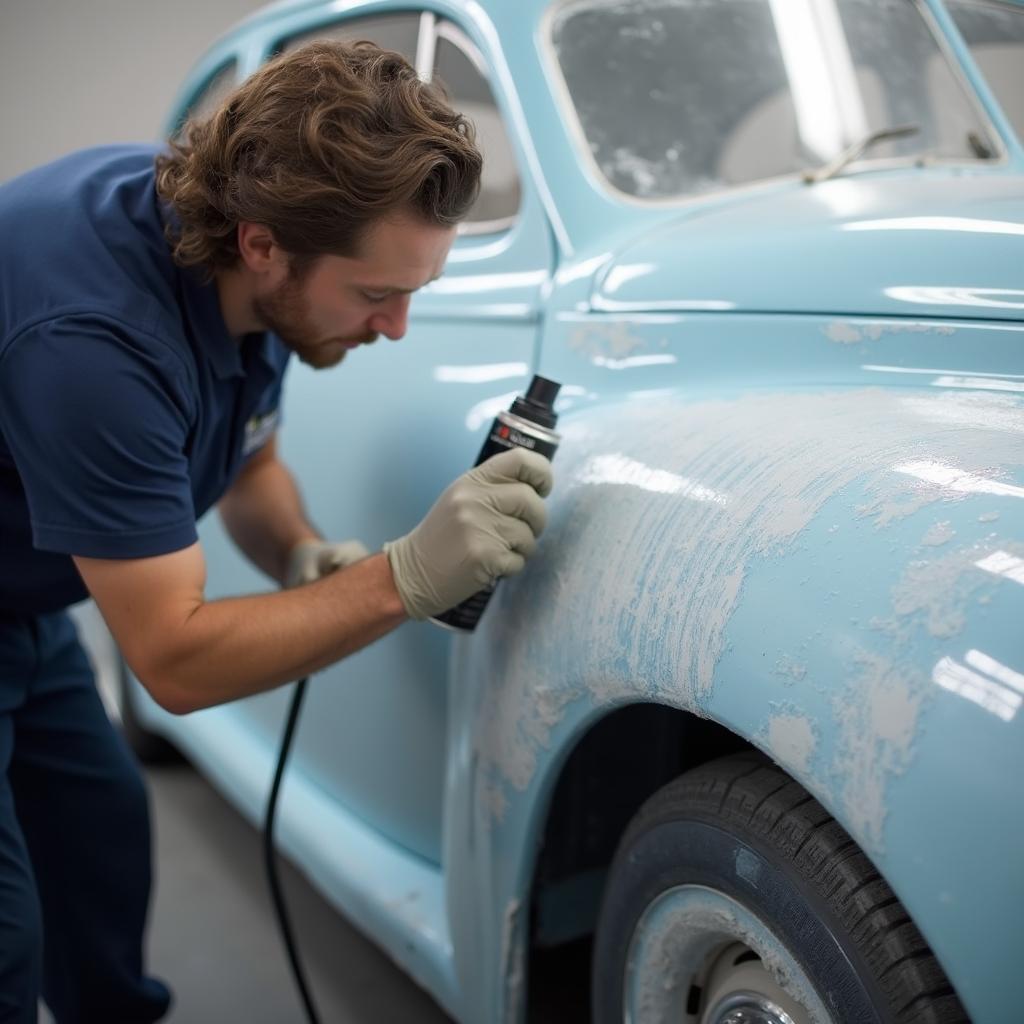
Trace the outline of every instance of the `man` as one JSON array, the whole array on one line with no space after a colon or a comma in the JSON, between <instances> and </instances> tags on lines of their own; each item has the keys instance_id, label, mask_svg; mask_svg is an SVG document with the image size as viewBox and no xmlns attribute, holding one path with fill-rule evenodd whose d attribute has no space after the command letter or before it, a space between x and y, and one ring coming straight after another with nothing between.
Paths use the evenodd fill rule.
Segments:
<instances>
[{"instance_id":1,"label":"man","mask_svg":"<svg viewBox=\"0 0 1024 1024\"><path fill-rule=\"evenodd\" d=\"M493 578L520 570L542 528L551 470L535 453L507 452L453 482L415 530L367 558L359 545L325 543L304 514L297 488L278 456L273 431L286 361L292 352L316 368L337 365L354 347L404 335L410 294L440 275L456 230L477 192L481 160L466 122L398 56L372 46L317 43L271 63L246 82L208 122L191 126L185 143L170 148L110 147L75 154L0 186L0 951L0 1021L33 1021L40 989L58 1022L151 1022L166 1013L170 993L142 970L141 942L149 891L149 825L145 790L130 756L104 715L66 606L92 595L133 671L163 707L177 714L254 694L316 671L387 634L407 618L427 618L463 600ZM194 521L217 501L227 528L245 553L278 582L313 582L267 595L205 601L205 567ZM366 442L324 436L323 444Z\"/></svg>"}]
</instances>

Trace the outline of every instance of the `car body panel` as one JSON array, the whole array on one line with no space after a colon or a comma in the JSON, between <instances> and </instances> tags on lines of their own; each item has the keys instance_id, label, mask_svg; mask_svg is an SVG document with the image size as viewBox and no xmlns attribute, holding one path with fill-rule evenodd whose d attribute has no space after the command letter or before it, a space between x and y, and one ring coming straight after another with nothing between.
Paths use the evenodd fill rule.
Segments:
<instances>
[{"instance_id":1,"label":"car body panel","mask_svg":"<svg viewBox=\"0 0 1024 1024\"><path fill-rule=\"evenodd\" d=\"M897 172L841 179L692 208L685 216L625 247L604 270L592 300L594 307L611 312L635 310L736 310L785 313L812 312L925 317L983 317L1019 320L1024 312L1024 290L1017 261L1024 232L1024 202L1017 177L994 174L976 175L938 171L911 176Z\"/></svg>"},{"instance_id":2,"label":"car body panel","mask_svg":"<svg viewBox=\"0 0 1024 1024\"><path fill-rule=\"evenodd\" d=\"M511 231L458 240L443 278L413 299L408 340L359 352L334 373L289 370L281 445L324 535L377 545L413 527L443 487L473 461L488 422L537 371L563 383L557 481L541 551L519 578L504 581L477 632L465 637L413 623L313 679L282 798L280 843L323 891L463 1022L523 1019L533 877L554 789L574 749L597 723L624 705L651 703L716 722L778 761L837 817L877 865L929 940L976 1023L1002 1022L1014 1000L1011 955L1024 947L1022 882L1010 851L1024 848L1021 623L1024 619L1024 295L1018 278L1024 252L1024 160L1019 142L957 35L948 40L1005 145L1000 160L956 166L871 168L809 187L792 177L680 202L631 203L611 192L579 150L546 32L549 4L426 2L415 6L452 19L481 51L516 152L524 203ZM262 811L287 696L283 691L176 719L140 696L140 718L181 745L253 821ZM410 4L293 1L259 12L214 47L183 88L178 115L232 54L245 75L286 35L337 17L409 9ZM268 589L210 517L200 528L214 596ZM940 3L928 0L937 25L953 30Z\"/></svg>"},{"instance_id":3,"label":"car body panel","mask_svg":"<svg viewBox=\"0 0 1024 1024\"><path fill-rule=\"evenodd\" d=\"M1022 584L978 566L1003 551L1020 572L1024 457L1021 395L1015 394L817 386L740 395L634 392L633 400L569 414L559 464L559 488L538 566L504 589L480 636L468 644L469 673L482 673L464 688L477 699L474 746L480 757L476 834L495 832L488 869L518 836L527 844L536 827L520 820L543 801L567 742L606 709L637 700L672 705L723 724L770 754L823 801L879 866L936 950L977 1020L996 1020L1014 985L997 951L1019 948L1024 934L1017 911L1024 889L1005 853L1024 841L1014 780L1024 767L1019 706ZM973 650L1010 669L1009 683L979 682L963 671ZM943 687L967 682L992 691L995 711ZM495 889L510 907L521 894L521 877ZM998 756L972 757L965 752L997 748Z\"/></svg>"}]
</instances>

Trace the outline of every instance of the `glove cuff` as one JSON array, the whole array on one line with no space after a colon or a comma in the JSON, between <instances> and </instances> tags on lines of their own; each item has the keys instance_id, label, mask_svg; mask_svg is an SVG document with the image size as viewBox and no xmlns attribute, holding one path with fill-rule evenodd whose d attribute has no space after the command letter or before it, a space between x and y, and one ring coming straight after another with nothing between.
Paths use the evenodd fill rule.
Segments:
<instances>
[{"instance_id":1,"label":"glove cuff","mask_svg":"<svg viewBox=\"0 0 1024 1024\"><path fill-rule=\"evenodd\" d=\"M396 590L409 617L417 621L424 621L434 613L431 609L429 596L417 593L414 587L410 587L410 580L418 577L414 569L409 564L411 553L404 537L394 541L385 542L382 548L388 560Z\"/></svg>"}]
</instances>

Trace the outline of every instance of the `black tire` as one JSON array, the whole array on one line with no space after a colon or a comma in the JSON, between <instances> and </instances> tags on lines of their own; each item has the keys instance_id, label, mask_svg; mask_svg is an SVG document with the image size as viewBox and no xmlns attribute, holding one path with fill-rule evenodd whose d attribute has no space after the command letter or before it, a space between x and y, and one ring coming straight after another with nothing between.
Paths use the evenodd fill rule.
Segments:
<instances>
[{"instance_id":1,"label":"black tire","mask_svg":"<svg viewBox=\"0 0 1024 1024\"><path fill-rule=\"evenodd\" d=\"M120 728L128 744L140 762L145 765L162 765L180 763L185 760L179 750L165 738L145 728L139 720L133 701L132 690L129 681L127 668L122 659L118 679L118 705L120 713Z\"/></svg>"},{"instance_id":2,"label":"black tire","mask_svg":"<svg viewBox=\"0 0 1024 1024\"><path fill-rule=\"evenodd\" d=\"M643 805L626 830L609 872L595 940L592 983L594 1021L598 1024L622 1024L627 961L637 924L658 896L680 886L699 886L725 895L761 920L796 962L836 1023L855 1024L970 1024L970 1020L927 944L889 887L854 841L815 799L764 756L754 752L719 759L691 771L661 789ZM695 1010L709 995L692 986L686 994L687 1014L675 1020L700 1020ZM637 1018L637 1024L662 1024L658 1021Z\"/></svg>"}]
</instances>

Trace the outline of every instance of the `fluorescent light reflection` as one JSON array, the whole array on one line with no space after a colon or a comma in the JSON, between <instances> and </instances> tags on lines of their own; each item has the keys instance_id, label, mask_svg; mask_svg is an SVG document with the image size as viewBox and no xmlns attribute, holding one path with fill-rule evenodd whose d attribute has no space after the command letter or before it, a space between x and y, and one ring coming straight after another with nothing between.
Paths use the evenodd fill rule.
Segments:
<instances>
[{"instance_id":1,"label":"fluorescent light reflection","mask_svg":"<svg viewBox=\"0 0 1024 1024\"><path fill-rule=\"evenodd\" d=\"M894 373L930 375L936 374L976 378L1002 378L1024 381L1024 375L993 373L971 370L958 370L931 368L916 368L871 364L861 364L861 370Z\"/></svg>"},{"instance_id":2,"label":"fluorescent light reflection","mask_svg":"<svg viewBox=\"0 0 1024 1024\"><path fill-rule=\"evenodd\" d=\"M656 365L676 364L677 358L669 353L660 355L650 355L627 357L619 359L601 356L594 356L591 361L593 365L608 369L617 370Z\"/></svg>"},{"instance_id":3,"label":"fluorescent light reflection","mask_svg":"<svg viewBox=\"0 0 1024 1024\"><path fill-rule=\"evenodd\" d=\"M895 472L914 477L928 483L938 485L948 491L956 493L972 493L1024 497L1024 488L979 476L942 463L925 461L907 463L892 467Z\"/></svg>"},{"instance_id":4,"label":"fluorescent light reflection","mask_svg":"<svg viewBox=\"0 0 1024 1024\"><path fill-rule=\"evenodd\" d=\"M987 676L973 670L949 657L944 657L934 667L932 677L934 682L945 689L973 702L1006 722L1012 721L1024 701L1024 697Z\"/></svg>"},{"instance_id":5,"label":"fluorescent light reflection","mask_svg":"<svg viewBox=\"0 0 1024 1024\"><path fill-rule=\"evenodd\" d=\"M985 558L974 563L977 567L993 574L1002 576L1020 584L1024 586L1024 559L1020 558L1005 551L999 550L991 554Z\"/></svg>"},{"instance_id":6,"label":"fluorescent light reflection","mask_svg":"<svg viewBox=\"0 0 1024 1024\"><path fill-rule=\"evenodd\" d=\"M518 392L513 391L508 393L484 400L471 407L465 418L466 427L471 431L476 431L496 417L498 413L508 408L514 399L518 396Z\"/></svg>"},{"instance_id":7,"label":"fluorescent light reflection","mask_svg":"<svg viewBox=\"0 0 1024 1024\"><path fill-rule=\"evenodd\" d=\"M847 231L909 230L918 231L950 231L1024 236L1024 224L1001 221L954 217L909 217L850 222L842 225L841 229Z\"/></svg>"},{"instance_id":8,"label":"fluorescent light reflection","mask_svg":"<svg viewBox=\"0 0 1024 1024\"><path fill-rule=\"evenodd\" d=\"M495 274L463 275L446 275L432 282L423 289L423 293L444 294L456 294L485 292L520 287L539 287L547 278L546 271L524 271Z\"/></svg>"},{"instance_id":9,"label":"fluorescent light reflection","mask_svg":"<svg viewBox=\"0 0 1024 1024\"><path fill-rule=\"evenodd\" d=\"M508 378L525 376L529 370L527 362L519 363L501 363L463 366L447 365L438 366L434 369L433 376L437 381L447 383L484 383Z\"/></svg>"},{"instance_id":10,"label":"fluorescent light reflection","mask_svg":"<svg viewBox=\"0 0 1024 1024\"><path fill-rule=\"evenodd\" d=\"M988 377L971 377L946 375L941 376L930 382L931 386L979 390L1007 391L1012 392L1024 392L1024 382L1005 380Z\"/></svg>"},{"instance_id":11,"label":"fluorescent light reflection","mask_svg":"<svg viewBox=\"0 0 1024 1024\"><path fill-rule=\"evenodd\" d=\"M600 294L595 296L593 303L593 309L608 312L639 312L665 311L688 312L726 312L738 308L734 301L710 299L706 300L670 300L623 302L609 299Z\"/></svg>"},{"instance_id":12,"label":"fluorescent light reflection","mask_svg":"<svg viewBox=\"0 0 1024 1024\"><path fill-rule=\"evenodd\" d=\"M671 472L653 468L620 454L593 456L584 466L577 481L584 484L603 484L622 485L662 494L678 494L691 499L723 505L728 503L728 496Z\"/></svg>"},{"instance_id":13,"label":"fluorescent light reflection","mask_svg":"<svg viewBox=\"0 0 1024 1024\"><path fill-rule=\"evenodd\" d=\"M916 304L933 305L962 305L988 308L1017 310L1024 309L1024 290L1008 289L991 289L958 287L900 286L885 289L884 293L894 300ZM1014 298L998 298L1001 296Z\"/></svg>"},{"instance_id":14,"label":"fluorescent light reflection","mask_svg":"<svg viewBox=\"0 0 1024 1024\"><path fill-rule=\"evenodd\" d=\"M592 276L610 257L606 252L597 256L563 268L558 271L555 278L558 284L563 285Z\"/></svg>"},{"instance_id":15,"label":"fluorescent light reflection","mask_svg":"<svg viewBox=\"0 0 1024 1024\"><path fill-rule=\"evenodd\" d=\"M640 263L615 267L608 273L601 290L612 294L628 281L641 277L657 269L655 264L649 263Z\"/></svg>"},{"instance_id":16,"label":"fluorescent light reflection","mask_svg":"<svg viewBox=\"0 0 1024 1024\"><path fill-rule=\"evenodd\" d=\"M1005 684L1024 696L1024 675L1004 665L982 652L972 649L967 653L965 660L968 664Z\"/></svg>"}]
</instances>

